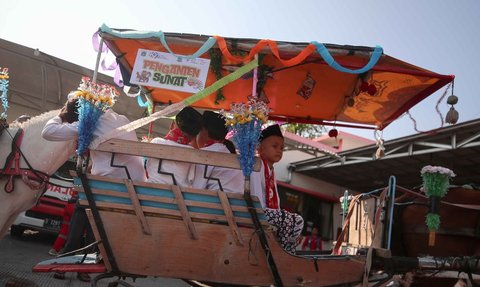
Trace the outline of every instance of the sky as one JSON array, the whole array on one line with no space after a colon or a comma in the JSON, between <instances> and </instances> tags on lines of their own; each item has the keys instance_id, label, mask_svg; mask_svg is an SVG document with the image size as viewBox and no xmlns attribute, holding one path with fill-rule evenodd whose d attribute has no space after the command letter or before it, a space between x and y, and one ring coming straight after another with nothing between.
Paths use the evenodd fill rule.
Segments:
<instances>
[{"instance_id":1,"label":"sky","mask_svg":"<svg viewBox=\"0 0 480 287\"><path fill-rule=\"evenodd\" d=\"M459 122L480 118L480 104L477 86L480 82L480 77L477 70L480 66L480 16L480 1L474 0L441 1L423 0L382 1L366 0L323 1L305 0L288 1L282 0L180 0L166 1L158 0L114 1L16 0L0 0L0 38L35 49L56 57L91 69L95 67L96 55L92 47L91 37L103 23L113 28L213 35L232 37L250 38L305 42L315 41L343 45L382 46L386 54L440 74L455 75L454 93L460 98L456 107L460 115ZM444 92L443 88L411 109L410 113L417 123L417 129L423 132L441 127L441 119L434 108ZM416 134L412 120L404 115L384 130L383 136L386 140ZM373 139L373 130L337 129ZM444 118L449 108L445 99L438 105Z\"/></svg>"}]
</instances>

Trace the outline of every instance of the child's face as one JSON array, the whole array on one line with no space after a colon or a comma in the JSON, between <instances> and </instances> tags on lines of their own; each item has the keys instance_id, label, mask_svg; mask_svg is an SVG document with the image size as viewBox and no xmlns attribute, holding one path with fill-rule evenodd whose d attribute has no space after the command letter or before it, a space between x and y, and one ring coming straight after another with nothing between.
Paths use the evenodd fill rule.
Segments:
<instances>
[{"instance_id":1,"label":"child's face","mask_svg":"<svg viewBox=\"0 0 480 287\"><path fill-rule=\"evenodd\" d=\"M280 161L283 155L284 143L284 139L283 137L275 136L270 136L263 140L260 145L259 150L259 154L268 164L272 165L277 162Z\"/></svg>"}]
</instances>

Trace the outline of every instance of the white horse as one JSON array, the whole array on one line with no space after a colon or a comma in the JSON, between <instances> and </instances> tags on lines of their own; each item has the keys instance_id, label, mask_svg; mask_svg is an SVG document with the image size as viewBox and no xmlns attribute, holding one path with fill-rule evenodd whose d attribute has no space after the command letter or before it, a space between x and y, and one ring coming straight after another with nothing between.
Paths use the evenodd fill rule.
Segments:
<instances>
[{"instance_id":1,"label":"white horse","mask_svg":"<svg viewBox=\"0 0 480 287\"><path fill-rule=\"evenodd\" d=\"M54 116L59 114L59 110L54 110L35 117L23 123L19 124L12 123L9 128L0 133L0 139L0 175L0 239L3 237L20 212L27 210L33 206L41 195L45 185L40 181L32 179L39 175L44 179L49 176L62 166L75 151L75 141L55 142L44 140L41 136L41 132L46 122ZM13 138L19 128L25 132L19 148L20 152L19 160L19 165L22 175L15 176L13 182L13 190L9 191L7 187L11 176L2 174L6 167L7 158L12 150L12 144ZM14 167L16 162L14 158L11 166Z\"/></svg>"}]
</instances>

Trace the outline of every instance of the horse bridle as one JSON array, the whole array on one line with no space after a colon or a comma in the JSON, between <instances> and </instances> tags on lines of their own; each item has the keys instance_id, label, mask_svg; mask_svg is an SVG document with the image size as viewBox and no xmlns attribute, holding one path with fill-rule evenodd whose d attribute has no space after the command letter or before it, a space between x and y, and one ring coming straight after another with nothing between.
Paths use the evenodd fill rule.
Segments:
<instances>
[{"instance_id":1,"label":"horse bridle","mask_svg":"<svg viewBox=\"0 0 480 287\"><path fill-rule=\"evenodd\" d=\"M9 177L4 187L5 192L10 193L14 190L14 179L21 176L22 180L33 190L42 190L42 195L46 189L46 185L49 181L50 176L44 172L34 169L21 150L20 146L23 139L24 133L23 129L19 128L14 136L6 129L4 129L12 139L12 146L10 154L6 157L5 166L0 171L0 177L7 176ZM28 167L29 168L20 168L20 158L23 158Z\"/></svg>"}]
</instances>

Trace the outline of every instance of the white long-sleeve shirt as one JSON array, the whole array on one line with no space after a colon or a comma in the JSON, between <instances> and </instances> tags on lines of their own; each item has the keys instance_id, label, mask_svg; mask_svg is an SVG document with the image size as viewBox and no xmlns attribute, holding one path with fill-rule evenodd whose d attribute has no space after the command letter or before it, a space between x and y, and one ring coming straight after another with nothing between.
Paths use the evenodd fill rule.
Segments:
<instances>
[{"instance_id":1,"label":"white long-sleeve shirt","mask_svg":"<svg viewBox=\"0 0 480 287\"><path fill-rule=\"evenodd\" d=\"M78 122L71 123L62 123L61 117L57 116L48 121L42 131L42 137L47 140L53 141L78 140ZM108 176L116 178L128 178L124 168L113 167L110 165L112 153L103 152L92 150L90 154L92 162L92 168L91 173L97 175ZM121 154L116 154L113 164L120 166L126 166L130 175L133 180L146 181L145 171L143 167L143 160L141 157ZM116 128L129 123L129 119L124 116L118 114L109 108L99 119L96 128L93 134L95 138ZM135 131L120 133L116 138L121 139L136 141L138 140Z\"/></svg>"},{"instance_id":2,"label":"white long-sleeve shirt","mask_svg":"<svg viewBox=\"0 0 480 287\"><path fill-rule=\"evenodd\" d=\"M244 177L242 171L234 169L218 167L208 166L207 169L206 175L212 179L205 178L205 170L206 166L202 164L195 164L195 175L193 185L194 189L195 188L214 190L220 190L220 187L218 181L214 179L219 179L223 189L223 191L227 192L244 193ZM230 152L223 143L215 143L207 147L201 149L204 150L227 153L231 153Z\"/></svg>"},{"instance_id":3,"label":"white long-sleeve shirt","mask_svg":"<svg viewBox=\"0 0 480 287\"><path fill-rule=\"evenodd\" d=\"M152 182L172 185L175 184L173 180L172 175L175 177L176 184L180 186L187 187L191 187L193 179L193 165L189 163L173 161L169 160L162 160L160 167L160 174L158 171L160 160L156 158L148 158L146 164L146 168L148 175L147 182ZM180 144L174 141L164 139L159 137L152 139L151 143L182 147L187 148L193 148L192 146ZM172 174L173 175L164 174L166 173Z\"/></svg>"},{"instance_id":4,"label":"white long-sleeve shirt","mask_svg":"<svg viewBox=\"0 0 480 287\"><path fill-rule=\"evenodd\" d=\"M259 172L257 172L253 171L250 176L250 189L251 195L254 195L258 197L260 201L262 208L265 209L266 207L266 185L265 172L265 168L267 168L267 171L271 174L272 170L261 161L261 168ZM278 193L278 189L277 185L276 180L274 180L275 188L276 189Z\"/></svg>"}]
</instances>

